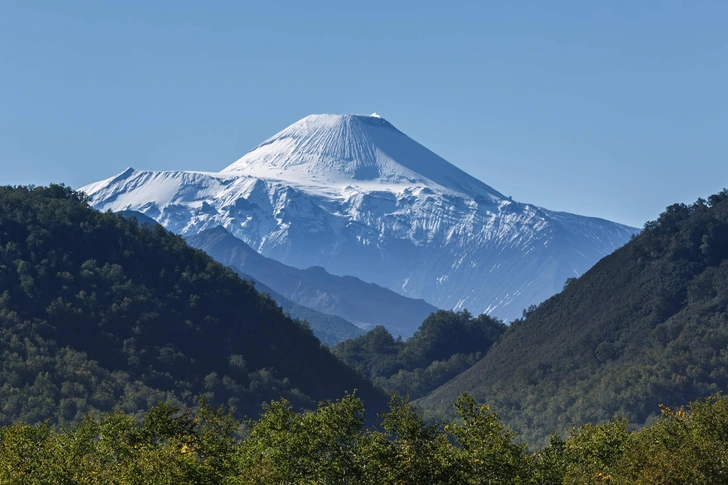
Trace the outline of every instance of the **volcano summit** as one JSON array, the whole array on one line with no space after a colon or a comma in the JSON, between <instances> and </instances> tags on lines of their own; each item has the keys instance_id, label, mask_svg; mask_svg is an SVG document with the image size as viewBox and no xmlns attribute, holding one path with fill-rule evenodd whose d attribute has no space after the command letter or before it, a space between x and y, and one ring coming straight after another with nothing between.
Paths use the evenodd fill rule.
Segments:
<instances>
[{"instance_id":1,"label":"volcano summit","mask_svg":"<svg viewBox=\"0 0 728 485\"><path fill-rule=\"evenodd\" d=\"M128 169L115 177L83 187L98 210L135 210L153 218L168 229L189 236L220 225L264 255L296 267L322 266L334 274L356 276L411 297L422 298L441 308L467 308L472 312L487 312L507 320L521 315L521 310L558 292L567 278L580 275L601 258L625 243L636 229L605 220L552 211L511 200L408 137L380 116L310 115L279 132L218 173L173 171L161 172Z\"/></svg>"}]
</instances>

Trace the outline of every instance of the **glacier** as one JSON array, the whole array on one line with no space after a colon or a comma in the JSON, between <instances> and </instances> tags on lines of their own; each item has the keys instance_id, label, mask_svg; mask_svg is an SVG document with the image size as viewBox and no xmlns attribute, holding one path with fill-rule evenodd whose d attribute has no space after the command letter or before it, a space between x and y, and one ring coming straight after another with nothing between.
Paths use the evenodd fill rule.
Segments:
<instances>
[{"instance_id":1,"label":"glacier","mask_svg":"<svg viewBox=\"0 0 728 485\"><path fill-rule=\"evenodd\" d=\"M126 170L113 177L78 189L90 195L92 205L101 210L134 210L152 218L171 231L187 236L221 226L263 255L300 269L318 265L336 275L352 275L414 298L421 298L441 308L485 312L509 321L520 316L524 308L540 302L561 290L566 278L580 275L602 258L627 242L638 229L606 220L553 211L530 204L514 201L417 143L380 116L340 115L310 115L277 133L219 172Z\"/></svg>"}]
</instances>

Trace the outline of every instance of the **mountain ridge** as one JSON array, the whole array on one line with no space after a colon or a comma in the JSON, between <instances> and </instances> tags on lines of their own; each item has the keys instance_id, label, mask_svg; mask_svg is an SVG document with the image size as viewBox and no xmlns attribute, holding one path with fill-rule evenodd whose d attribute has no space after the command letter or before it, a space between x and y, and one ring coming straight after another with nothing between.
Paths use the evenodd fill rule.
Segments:
<instances>
[{"instance_id":1,"label":"mountain ridge","mask_svg":"<svg viewBox=\"0 0 728 485\"><path fill-rule=\"evenodd\" d=\"M315 266L304 269L294 268L261 255L219 225L218 227L201 232L187 239L189 244L206 252L221 263L232 266L260 281L285 297L296 303L320 312L338 316L367 330L381 324L394 333L406 338L414 334L424 320L438 309L423 300L411 299L372 283L367 283L355 277L330 275L323 267Z\"/></svg>"},{"instance_id":2,"label":"mountain ridge","mask_svg":"<svg viewBox=\"0 0 728 485\"><path fill-rule=\"evenodd\" d=\"M230 267L243 279L252 282L258 292L266 294L276 302L284 312L294 319L305 321L310 327L315 336L324 344L332 346L342 341L360 336L366 332L360 328L338 316L317 311L290 300L258 280L234 267Z\"/></svg>"}]
</instances>

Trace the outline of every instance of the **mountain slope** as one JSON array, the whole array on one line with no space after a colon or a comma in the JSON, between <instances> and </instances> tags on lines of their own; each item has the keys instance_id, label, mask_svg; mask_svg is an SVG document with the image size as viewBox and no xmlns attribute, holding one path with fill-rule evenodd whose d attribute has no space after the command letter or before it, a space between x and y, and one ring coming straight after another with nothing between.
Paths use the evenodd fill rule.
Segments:
<instances>
[{"instance_id":1,"label":"mountain slope","mask_svg":"<svg viewBox=\"0 0 728 485\"><path fill-rule=\"evenodd\" d=\"M285 396L298 407L315 405L318 400L335 398L355 389L366 398L382 403L382 396L372 385L336 359L305 326L286 317L274 301L256 292L253 286L160 226L139 225L135 220L91 209L79 194L59 185L46 188L0 187L0 424L21 419L31 423L51 418L60 424L76 421L87 411L121 409L137 413L156 401L169 400L191 406L200 393L212 404L228 404L240 416L258 414L262 403Z\"/></svg>"},{"instance_id":2,"label":"mountain slope","mask_svg":"<svg viewBox=\"0 0 728 485\"><path fill-rule=\"evenodd\" d=\"M496 203L504 199L503 195L448 162L405 135L387 121L377 116L331 115L311 115L295 123L264 142L221 172L226 173L252 175L258 178L287 180L292 183L319 187L324 190L337 185L342 186L352 183L370 183L375 186L382 187L401 185L406 187L414 185L438 187L457 193L468 193Z\"/></svg>"},{"instance_id":3,"label":"mountain slope","mask_svg":"<svg viewBox=\"0 0 728 485\"><path fill-rule=\"evenodd\" d=\"M421 400L421 405L437 416L447 414L450 400L464 391L492 404L511 426L523 433L530 443L537 444L554 429L561 431L575 425L608 419L619 413L638 424L650 418L659 404L678 406L695 398L728 389L728 209L728 191L688 206L678 204L668 207L658 220L647 224L643 233L619 250L597 263L591 270L509 328L499 343L476 365Z\"/></svg>"},{"instance_id":4,"label":"mountain slope","mask_svg":"<svg viewBox=\"0 0 728 485\"><path fill-rule=\"evenodd\" d=\"M261 255L220 226L187 238L188 244L203 250L222 263L238 268L289 299L301 305L325 313L338 316L366 329L382 324L393 333L405 337L413 335L425 318L438 309L424 301L408 298L374 284L366 283L355 277L331 275L322 268L314 267L303 270L291 267Z\"/></svg>"},{"instance_id":5,"label":"mountain slope","mask_svg":"<svg viewBox=\"0 0 728 485\"><path fill-rule=\"evenodd\" d=\"M188 236L221 225L261 254L297 268L320 266L337 275L352 275L414 298L422 298L440 308L467 308L476 313L487 312L508 320L520 316L522 309L543 300L560 290L566 278L577 276L627 241L636 229L599 219L555 212L512 200L423 147L382 118L350 115L310 115L270 138L219 173L138 171L131 168L114 177L82 188L100 210L138 210L175 232Z\"/></svg>"},{"instance_id":6,"label":"mountain slope","mask_svg":"<svg viewBox=\"0 0 728 485\"><path fill-rule=\"evenodd\" d=\"M127 218L135 218L139 224L157 225L157 222L153 219L139 212L130 210L121 211L116 214L120 214Z\"/></svg>"},{"instance_id":7,"label":"mountain slope","mask_svg":"<svg viewBox=\"0 0 728 485\"><path fill-rule=\"evenodd\" d=\"M316 311L294 302L252 277L233 267L234 271L242 278L254 282L257 291L266 293L281 306L282 310L291 316L291 318L307 321L315 335L324 343L328 345L334 345L339 342L362 335L364 331L342 318ZM136 211L122 211L117 213L129 218L134 218L141 224L157 225L156 221Z\"/></svg>"},{"instance_id":8,"label":"mountain slope","mask_svg":"<svg viewBox=\"0 0 728 485\"><path fill-rule=\"evenodd\" d=\"M231 268L243 279L253 283L257 291L269 295L291 318L306 321L313 332L322 343L332 346L342 341L363 335L365 331L355 325L340 317L320 312L291 301L258 280L236 268Z\"/></svg>"}]
</instances>

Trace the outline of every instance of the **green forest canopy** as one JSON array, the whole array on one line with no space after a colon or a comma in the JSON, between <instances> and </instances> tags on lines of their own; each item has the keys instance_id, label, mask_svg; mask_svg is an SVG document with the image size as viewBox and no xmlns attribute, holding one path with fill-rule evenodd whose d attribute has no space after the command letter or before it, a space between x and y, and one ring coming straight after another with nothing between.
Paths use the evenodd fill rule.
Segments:
<instances>
[{"instance_id":1,"label":"green forest canopy","mask_svg":"<svg viewBox=\"0 0 728 485\"><path fill-rule=\"evenodd\" d=\"M362 336L339 343L332 350L335 355L386 391L408 395L413 399L422 396L467 369L485 355L507 327L503 322L487 315L473 316L466 309L459 312L440 310L426 318L416 333L406 341L395 339L384 327L379 326Z\"/></svg>"},{"instance_id":2,"label":"green forest canopy","mask_svg":"<svg viewBox=\"0 0 728 485\"><path fill-rule=\"evenodd\" d=\"M31 423L49 419L62 425L78 422L86 412L119 410L138 415L160 400L189 406L201 394L213 405L225 404L239 416L258 414L263 403L283 396L299 408L358 389L360 396L385 404L384 395L329 353L302 322L289 319L271 299L256 292L253 286L160 226L139 225L135 220L90 209L85 196L59 184L46 187L0 187L0 425L22 420Z\"/></svg>"}]
</instances>

